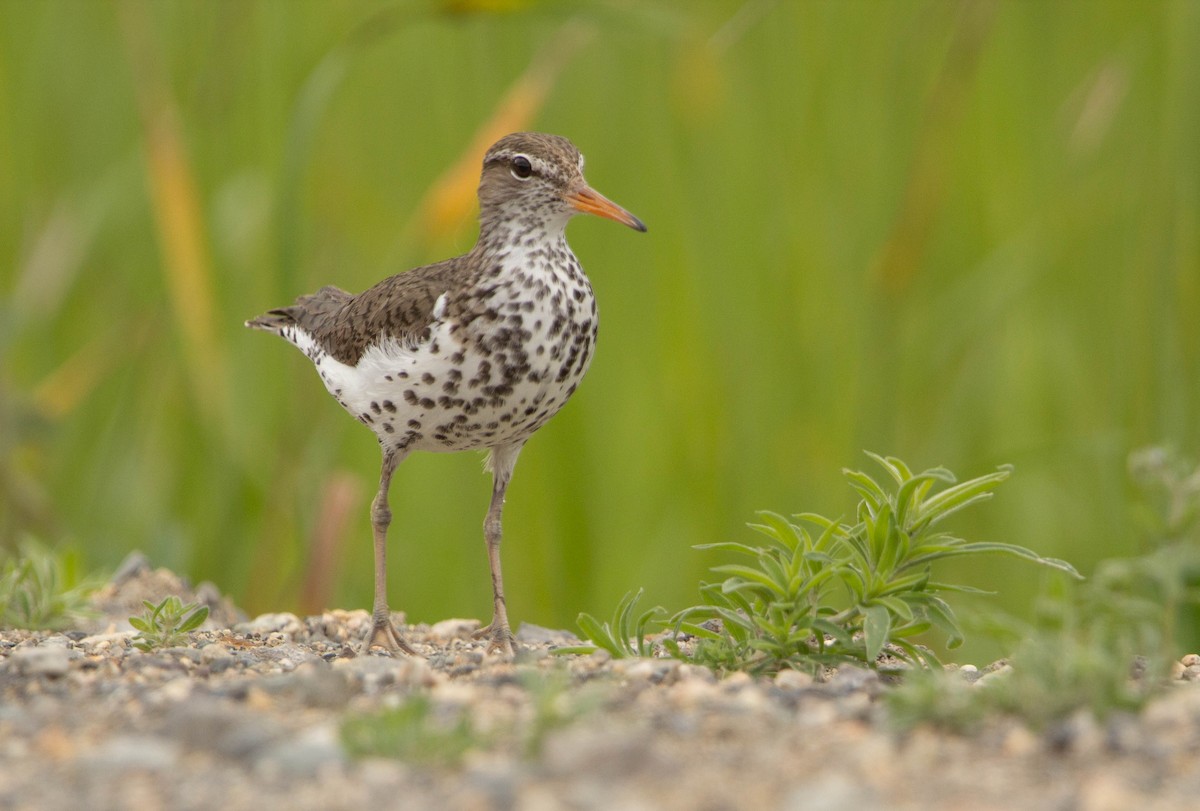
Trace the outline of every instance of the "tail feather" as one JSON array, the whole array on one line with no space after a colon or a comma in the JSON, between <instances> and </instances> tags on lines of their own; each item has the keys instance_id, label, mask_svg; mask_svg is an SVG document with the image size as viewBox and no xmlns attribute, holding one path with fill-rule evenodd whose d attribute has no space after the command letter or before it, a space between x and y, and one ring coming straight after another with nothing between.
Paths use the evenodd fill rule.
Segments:
<instances>
[{"instance_id":1,"label":"tail feather","mask_svg":"<svg viewBox=\"0 0 1200 811\"><path fill-rule=\"evenodd\" d=\"M246 321L245 326L254 329L277 333L289 326L298 326L311 333L319 330L320 325L337 312L353 297L350 293L333 286L326 286L313 294L299 297L292 306L270 310L265 314Z\"/></svg>"}]
</instances>

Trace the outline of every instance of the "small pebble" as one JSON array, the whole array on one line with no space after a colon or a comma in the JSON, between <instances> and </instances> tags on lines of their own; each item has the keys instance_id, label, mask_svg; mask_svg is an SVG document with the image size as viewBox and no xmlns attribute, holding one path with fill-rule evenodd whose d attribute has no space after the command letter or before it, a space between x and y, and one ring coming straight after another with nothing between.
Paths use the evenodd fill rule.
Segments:
<instances>
[{"instance_id":1,"label":"small pebble","mask_svg":"<svg viewBox=\"0 0 1200 811\"><path fill-rule=\"evenodd\" d=\"M18 672L27 676L44 676L50 678L57 678L66 674L70 668L70 652L63 646L51 646L49 647L36 647L18 648L11 654L10 659Z\"/></svg>"},{"instance_id":2,"label":"small pebble","mask_svg":"<svg viewBox=\"0 0 1200 811\"><path fill-rule=\"evenodd\" d=\"M246 634L259 634L265 636L275 633L281 634L289 637L303 633L304 626L296 615L287 612L263 614L245 623L240 623L233 628L236 632Z\"/></svg>"},{"instance_id":3,"label":"small pebble","mask_svg":"<svg viewBox=\"0 0 1200 811\"><path fill-rule=\"evenodd\" d=\"M775 683L780 689L787 690L798 690L810 687L814 684L814 678L809 674L801 671L790 669L786 669L779 672L774 679Z\"/></svg>"},{"instance_id":4,"label":"small pebble","mask_svg":"<svg viewBox=\"0 0 1200 811\"><path fill-rule=\"evenodd\" d=\"M731 692L740 690L753 684L753 678L748 674L742 671L737 671L724 678L721 682L721 686L727 691Z\"/></svg>"},{"instance_id":5,"label":"small pebble","mask_svg":"<svg viewBox=\"0 0 1200 811\"><path fill-rule=\"evenodd\" d=\"M613 669L616 674L623 675L632 680L649 680L655 673L655 668L652 660L640 659L627 659L614 662Z\"/></svg>"},{"instance_id":6,"label":"small pebble","mask_svg":"<svg viewBox=\"0 0 1200 811\"><path fill-rule=\"evenodd\" d=\"M213 643L207 645L199 650L201 663L209 664L221 660L233 660L233 655L224 645L217 643Z\"/></svg>"},{"instance_id":7,"label":"small pebble","mask_svg":"<svg viewBox=\"0 0 1200 811\"><path fill-rule=\"evenodd\" d=\"M453 639L469 639L474 631L478 630L481 626L481 622L477 619L467 619L453 618L440 621L430 627L428 634L431 639L443 643Z\"/></svg>"},{"instance_id":8,"label":"small pebble","mask_svg":"<svg viewBox=\"0 0 1200 811\"><path fill-rule=\"evenodd\" d=\"M326 777L343 769L347 756L340 742L337 724L325 723L307 728L300 735L286 737L266 748L259 754L255 767L260 773L293 776L319 775Z\"/></svg>"},{"instance_id":9,"label":"small pebble","mask_svg":"<svg viewBox=\"0 0 1200 811\"><path fill-rule=\"evenodd\" d=\"M163 737L131 734L114 736L81 754L80 761L83 766L96 773L118 773L130 771L142 771L163 772L173 768L179 760L180 748L177 742Z\"/></svg>"},{"instance_id":10,"label":"small pebble","mask_svg":"<svg viewBox=\"0 0 1200 811\"><path fill-rule=\"evenodd\" d=\"M997 668L986 672L972 683L981 686L1006 678L1011 673L1013 669L1011 665L1007 663Z\"/></svg>"}]
</instances>

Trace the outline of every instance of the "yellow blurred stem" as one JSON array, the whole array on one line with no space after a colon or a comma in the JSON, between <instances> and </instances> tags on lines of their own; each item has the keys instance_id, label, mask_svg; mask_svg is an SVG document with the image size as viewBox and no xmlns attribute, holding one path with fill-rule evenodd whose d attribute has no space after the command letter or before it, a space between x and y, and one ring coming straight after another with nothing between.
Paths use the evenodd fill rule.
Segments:
<instances>
[{"instance_id":1,"label":"yellow blurred stem","mask_svg":"<svg viewBox=\"0 0 1200 811\"><path fill-rule=\"evenodd\" d=\"M131 4L121 4L121 19L134 73L134 84L142 127L149 190L163 258L163 274L171 304L173 321L181 335L189 380L202 416L217 433L224 430L228 392L223 350L215 330L213 269L206 245L205 229L195 178L186 153L182 129L164 80L163 72L142 7Z\"/></svg>"}]
</instances>

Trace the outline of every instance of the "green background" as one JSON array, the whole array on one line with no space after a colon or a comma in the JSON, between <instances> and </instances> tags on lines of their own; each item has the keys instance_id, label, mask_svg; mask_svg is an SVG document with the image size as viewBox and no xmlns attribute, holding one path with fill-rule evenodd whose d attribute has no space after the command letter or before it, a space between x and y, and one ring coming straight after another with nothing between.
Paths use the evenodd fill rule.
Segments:
<instances>
[{"instance_id":1,"label":"green background","mask_svg":"<svg viewBox=\"0 0 1200 811\"><path fill-rule=\"evenodd\" d=\"M743 526L757 509L843 514L854 504L839 469L869 467L863 449L900 456L916 469L943 464L967 478L1013 462L1017 473L991 503L956 518L952 528L972 538L1015 542L1090 570L1098 559L1142 549L1125 467L1130 450L1161 441L1195 455L1200 426L1200 2L844 2L672 0L365 2L0 2L0 540L9 546L24 532L79 547L93 566L112 567L132 548L197 580L211 579L250 612L369 606L372 570L367 509L379 467L374 438L333 403L305 358L280 340L243 329L241 321L329 282L356 292L393 273L469 249L475 230L430 216L429 191L492 121L568 135L586 153L589 182L648 223L645 236L591 217L573 223L568 234L597 291L603 328L591 372L570 405L526 446L508 497L504 558L511 619L569 628L580 610L606 616L624 591L645 585L651 605L690 606L712 557L691 544L753 538ZM474 454L411 456L392 485L391 602L416 621L491 614L481 525L490 487ZM992 603L1022 613L1046 575L1029 565L1000 559L944 569L943 575L1001 592Z\"/></svg>"}]
</instances>

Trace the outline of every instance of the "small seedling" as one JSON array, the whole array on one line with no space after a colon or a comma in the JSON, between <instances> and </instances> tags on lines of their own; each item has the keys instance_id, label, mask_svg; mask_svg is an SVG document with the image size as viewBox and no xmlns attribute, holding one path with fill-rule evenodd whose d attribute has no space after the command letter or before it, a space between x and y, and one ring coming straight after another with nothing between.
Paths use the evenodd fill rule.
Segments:
<instances>
[{"instance_id":1,"label":"small seedling","mask_svg":"<svg viewBox=\"0 0 1200 811\"><path fill-rule=\"evenodd\" d=\"M139 649L148 652L161 648L178 646L186 643L188 639L187 634L200 626L207 619L209 612L208 606L191 603L184 605L178 596L172 595L165 598L156 605L148 600L142 600L145 610L141 617L130 617L129 622L139 632L133 639L132 644Z\"/></svg>"},{"instance_id":2,"label":"small seedling","mask_svg":"<svg viewBox=\"0 0 1200 811\"><path fill-rule=\"evenodd\" d=\"M635 607L644 592L641 588L636 592L627 592L618 605L611 622L602 623L586 612L579 615L577 623L582 632L594 644L556 648L553 652L558 655L575 654L590 654L601 648L607 651L615 658L651 657L653 645L645 637L646 626L666 612L658 606L635 615Z\"/></svg>"},{"instance_id":3,"label":"small seedling","mask_svg":"<svg viewBox=\"0 0 1200 811\"><path fill-rule=\"evenodd\" d=\"M481 748L488 740L474 732L468 714L437 705L427 696L417 695L409 698L400 706L372 714L351 715L342 723L341 738L348 752L355 757L375 756L442 765L456 765L471 748Z\"/></svg>"},{"instance_id":4,"label":"small seedling","mask_svg":"<svg viewBox=\"0 0 1200 811\"><path fill-rule=\"evenodd\" d=\"M0 627L10 628L59 630L69 628L78 618L89 616L88 598L99 584L99 577L83 576L78 555L71 552L56 552L32 538L21 542L18 556L7 558L0 569Z\"/></svg>"}]
</instances>

